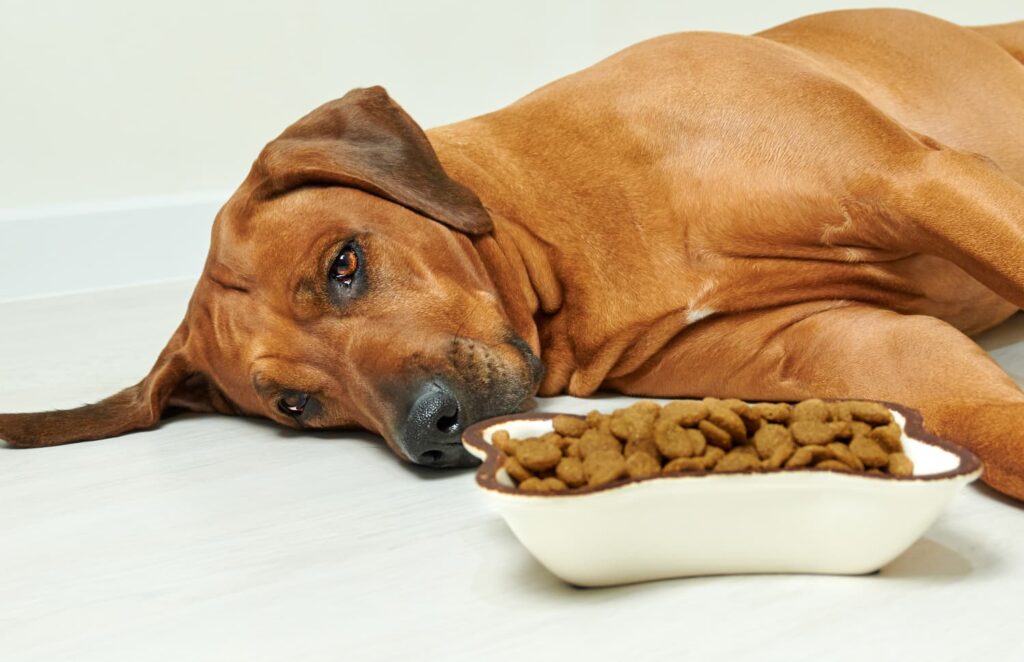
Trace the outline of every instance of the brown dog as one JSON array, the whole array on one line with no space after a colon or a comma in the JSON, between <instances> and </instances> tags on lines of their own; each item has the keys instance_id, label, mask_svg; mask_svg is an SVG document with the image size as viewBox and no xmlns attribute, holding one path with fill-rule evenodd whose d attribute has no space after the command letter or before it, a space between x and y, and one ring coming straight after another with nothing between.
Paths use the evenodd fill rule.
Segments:
<instances>
[{"instance_id":1,"label":"brown dog","mask_svg":"<svg viewBox=\"0 0 1024 662\"><path fill-rule=\"evenodd\" d=\"M985 479L999 490L1024 499L1024 393L966 336L993 327L1024 304L1024 22L971 30L909 11L835 12L803 18L752 37L702 33L675 34L639 44L494 113L424 133L381 88L359 89L308 114L269 144L216 220L209 258L184 321L144 381L99 403L70 411L0 416L0 437L17 446L42 446L106 437L153 425L171 408L264 416L294 427L360 426L381 434L398 454L417 463L451 467L470 461L458 443L460 429L474 420L518 409L533 393L587 395L602 387L629 394L787 399L821 396L887 399L918 407L933 431L968 444L986 460Z\"/></svg>"}]
</instances>

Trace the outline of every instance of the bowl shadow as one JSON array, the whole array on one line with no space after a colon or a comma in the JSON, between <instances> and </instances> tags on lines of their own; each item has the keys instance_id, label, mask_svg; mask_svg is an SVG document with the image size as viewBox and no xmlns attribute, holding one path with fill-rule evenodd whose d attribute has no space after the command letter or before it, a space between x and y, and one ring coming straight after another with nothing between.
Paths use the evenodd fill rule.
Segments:
<instances>
[{"instance_id":1,"label":"bowl shadow","mask_svg":"<svg viewBox=\"0 0 1024 662\"><path fill-rule=\"evenodd\" d=\"M973 572L974 568L967 558L954 549L931 538L922 537L898 557L876 573L877 577L911 579L948 579L965 577Z\"/></svg>"}]
</instances>

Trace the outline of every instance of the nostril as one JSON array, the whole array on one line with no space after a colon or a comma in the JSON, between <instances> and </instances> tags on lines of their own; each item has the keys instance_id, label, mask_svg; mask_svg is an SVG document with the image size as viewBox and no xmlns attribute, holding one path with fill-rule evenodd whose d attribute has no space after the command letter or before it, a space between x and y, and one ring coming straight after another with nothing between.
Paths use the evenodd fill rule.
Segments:
<instances>
[{"instance_id":1,"label":"nostril","mask_svg":"<svg viewBox=\"0 0 1024 662\"><path fill-rule=\"evenodd\" d=\"M458 427L458 411L457 408L454 414L442 416L436 422L437 429L445 433L451 433L456 431Z\"/></svg>"},{"instance_id":2,"label":"nostril","mask_svg":"<svg viewBox=\"0 0 1024 662\"><path fill-rule=\"evenodd\" d=\"M427 450L419 456L419 460L420 464L435 464L441 460L443 456L443 452L440 450Z\"/></svg>"}]
</instances>

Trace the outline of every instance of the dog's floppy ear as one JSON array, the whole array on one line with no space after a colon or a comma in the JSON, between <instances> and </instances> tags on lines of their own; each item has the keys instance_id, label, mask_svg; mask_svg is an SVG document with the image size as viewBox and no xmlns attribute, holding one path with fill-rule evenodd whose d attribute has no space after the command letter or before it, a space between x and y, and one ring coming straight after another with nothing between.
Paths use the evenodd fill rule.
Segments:
<instances>
[{"instance_id":1,"label":"dog's floppy ear","mask_svg":"<svg viewBox=\"0 0 1024 662\"><path fill-rule=\"evenodd\" d=\"M470 234L484 234L492 229L492 221L476 194L448 176L423 131L401 107L390 98L383 87L354 89L340 99L326 103L298 121L265 147L254 165L252 173L257 195L272 197L303 186L336 185L356 188L392 201L460 231Z\"/></svg>"},{"instance_id":2,"label":"dog's floppy ear","mask_svg":"<svg viewBox=\"0 0 1024 662\"><path fill-rule=\"evenodd\" d=\"M13 414L0 414L0 439L16 447L42 447L118 436L130 431L154 426L167 408L174 407L197 411L223 410L226 402L218 391L192 370L182 350L183 339L187 333L183 324L161 354L152 370L141 382L99 402L69 410Z\"/></svg>"}]
</instances>

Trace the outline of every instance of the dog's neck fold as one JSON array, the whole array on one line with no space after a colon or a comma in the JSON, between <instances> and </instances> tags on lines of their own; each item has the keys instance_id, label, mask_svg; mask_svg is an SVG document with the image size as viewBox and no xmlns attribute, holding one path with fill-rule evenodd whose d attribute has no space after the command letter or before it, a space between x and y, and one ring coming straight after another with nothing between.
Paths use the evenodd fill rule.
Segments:
<instances>
[{"instance_id":1,"label":"dog's neck fold","mask_svg":"<svg viewBox=\"0 0 1024 662\"><path fill-rule=\"evenodd\" d=\"M515 331L527 342L538 356L550 354L548 346L543 347L546 323L557 314L563 304L563 289L552 256L557 254L553 246L531 229L526 219L518 218L516 205L511 203L519 198L508 184L516 178L502 176L501 165L493 162L493 154L480 155L475 153L479 138L463 133L472 123L462 123L456 131L454 126L429 130L428 135L445 168L456 180L468 185L479 195L494 223L493 232L470 238L473 247L486 267L499 293ZM512 167L510 162L505 162L504 167Z\"/></svg>"},{"instance_id":2,"label":"dog's neck fold","mask_svg":"<svg viewBox=\"0 0 1024 662\"><path fill-rule=\"evenodd\" d=\"M473 244L498 290L512 324L518 334L526 340L537 355L541 355L541 339L538 324L538 317L554 315L562 306L562 287L551 264L545 243L526 228L505 217L492 213L494 232L473 239Z\"/></svg>"}]
</instances>

